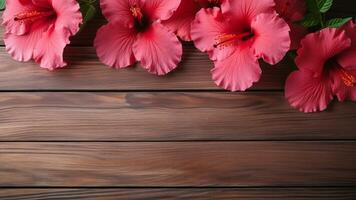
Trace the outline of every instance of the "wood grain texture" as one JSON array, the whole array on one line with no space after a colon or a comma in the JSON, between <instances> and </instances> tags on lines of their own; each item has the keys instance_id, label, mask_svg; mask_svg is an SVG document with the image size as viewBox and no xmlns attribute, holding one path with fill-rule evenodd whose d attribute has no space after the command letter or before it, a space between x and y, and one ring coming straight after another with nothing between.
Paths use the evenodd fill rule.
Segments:
<instances>
[{"instance_id":1,"label":"wood grain texture","mask_svg":"<svg viewBox=\"0 0 356 200\"><path fill-rule=\"evenodd\" d=\"M247 93L227 93L216 87L211 78L210 71L212 64L205 54L198 52L191 43L184 43L184 58L178 69L165 77L154 77L138 66L118 71L109 69L99 62L92 44L97 28L107 22L99 15L83 32L71 39L71 45L65 49L65 58L69 63L69 67L55 72L48 72L31 62L25 64L13 61L5 51L3 36L4 29L0 25L0 189L0 199L12 200L67 199L249 199L344 199L356 199L356 135L354 123L356 119L356 104L348 102L332 104L327 112L305 115L289 107L283 96L284 82L291 70L284 62L273 68L264 64L262 80ZM356 0L337 0L330 16L356 16Z\"/></svg>"},{"instance_id":2,"label":"wood grain texture","mask_svg":"<svg viewBox=\"0 0 356 200\"><path fill-rule=\"evenodd\" d=\"M167 187L186 186L295 186L356 186L356 142L176 142L152 143L148 142L132 143L113 143L109 142L103 143L94 142L88 143L30 143L26 143L0 143L0 177L7 177L0 179L0 186L15 186L19 187L34 186L70 187L81 186L124 186L146 187L163 186Z\"/></svg>"},{"instance_id":3,"label":"wood grain texture","mask_svg":"<svg viewBox=\"0 0 356 200\"><path fill-rule=\"evenodd\" d=\"M140 200L153 199L214 199L225 200L237 199L260 200L270 199L287 200L327 200L331 199L336 200L354 200L356 195L356 188L240 188L236 189L230 188L191 189L174 188L170 189L6 189L0 190L0 199L13 200L37 200L72 199L81 199L92 200L99 199L103 200L132 199Z\"/></svg>"},{"instance_id":4,"label":"wood grain texture","mask_svg":"<svg viewBox=\"0 0 356 200\"><path fill-rule=\"evenodd\" d=\"M92 47L77 47L79 46L91 46L97 30L100 26L106 23L102 16L98 16L77 36L73 37L71 46L77 46L75 47L68 47L65 52L65 56L70 65L68 68L52 73L39 68L37 64L31 63L24 64L12 60L6 52L4 47L0 47L0 90L102 90L186 90L190 89L195 90L203 90L218 89L211 79L210 71L212 64L205 54L201 53L195 49L193 43L184 44L184 56L183 61L176 71L165 77L156 77L148 73L140 67L135 67L118 71L110 69L98 61L95 51ZM292 70L284 63L275 67L271 67L263 64L263 75L261 81L254 86L251 90L263 90L267 89L276 90L283 90L285 79ZM352 9L355 2L350 0L342 0L334 6L332 16L349 15L355 11ZM0 45L4 45L3 40L3 27L0 26Z\"/></svg>"},{"instance_id":5,"label":"wood grain texture","mask_svg":"<svg viewBox=\"0 0 356 200\"><path fill-rule=\"evenodd\" d=\"M191 43L184 46L185 52L183 61L175 71L164 77L158 77L150 74L139 66L118 70L111 69L104 65L98 60L94 49L89 47L68 47L66 50L66 59L69 63L70 67L54 72L50 72L40 68L36 63L20 63L11 59L9 55L5 52L4 47L0 47L0 90L4 91L9 90L187 90L191 89L195 90L199 90L219 89L212 80L210 72L213 63L202 53L198 52ZM254 86L251 90L272 89L276 89L280 90L284 88L284 82L286 78L291 71L287 64L282 63L278 66L271 67L263 64L263 74L261 81Z\"/></svg>"},{"instance_id":6,"label":"wood grain texture","mask_svg":"<svg viewBox=\"0 0 356 200\"><path fill-rule=\"evenodd\" d=\"M143 92L139 93L65 93L41 92L39 93L0 93L0 141L69 141L84 140L97 141L101 140L110 141L149 141L192 140L291 140L356 139L355 125L356 117L356 104L351 102L339 103L332 104L328 112L309 114L300 113L289 106L281 92L215 93L204 92L200 93L189 92L185 93L160 92L152 93Z\"/></svg>"}]
</instances>

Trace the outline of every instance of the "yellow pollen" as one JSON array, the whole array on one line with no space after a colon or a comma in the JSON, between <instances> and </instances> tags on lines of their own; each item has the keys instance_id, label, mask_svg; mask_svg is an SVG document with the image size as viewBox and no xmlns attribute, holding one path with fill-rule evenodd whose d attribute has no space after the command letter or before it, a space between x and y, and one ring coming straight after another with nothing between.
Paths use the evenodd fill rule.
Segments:
<instances>
[{"instance_id":1,"label":"yellow pollen","mask_svg":"<svg viewBox=\"0 0 356 200\"><path fill-rule=\"evenodd\" d=\"M143 15L141 9L140 7L139 9L139 7L135 5L136 6L132 6L130 9L130 10L132 14L137 20L141 22L143 17Z\"/></svg>"},{"instance_id":2,"label":"yellow pollen","mask_svg":"<svg viewBox=\"0 0 356 200\"><path fill-rule=\"evenodd\" d=\"M349 87L352 87L356 85L356 80L355 76L354 76L348 72L344 69L343 68L339 68L339 74L345 85Z\"/></svg>"},{"instance_id":3,"label":"yellow pollen","mask_svg":"<svg viewBox=\"0 0 356 200\"><path fill-rule=\"evenodd\" d=\"M222 48L233 45L235 41L242 39L242 40L246 39L251 36L252 36L252 33L246 32L247 33L237 34L223 34L216 37L215 41L214 48L218 48L216 47Z\"/></svg>"},{"instance_id":4,"label":"yellow pollen","mask_svg":"<svg viewBox=\"0 0 356 200\"><path fill-rule=\"evenodd\" d=\"M27 11L16 14L14 18L14 21L22 21L20 22L27 21L33 21L39 18L44 17L48 17L54 15L54 13L52 12L44 12L33 10L35 11Z\"/></svg>"}]
</instances>

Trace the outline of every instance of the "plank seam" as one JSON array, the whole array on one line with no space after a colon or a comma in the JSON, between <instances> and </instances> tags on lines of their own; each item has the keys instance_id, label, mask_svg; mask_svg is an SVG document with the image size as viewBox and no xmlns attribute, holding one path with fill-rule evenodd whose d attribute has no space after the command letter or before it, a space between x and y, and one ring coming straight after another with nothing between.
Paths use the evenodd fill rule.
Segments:
<instances>
[{"instance_id":1,"label":"plank seam","mask_svg":"<svg viewBox=\"0 0 356 200\"><path fill-rule=\"evenodd\" d=\"M203 93L207 92L218 93L243 94L245 93L254 92L274 92L278 93L280 92L284 92L284 90L280 89L259 89L261 90L255 89L249 90L245 92L231 92L221 89L174 89L170 90L164 89L165 90L155 89L144 89L132 90L134 89L123 90L101 89L103 90L94 89L96 90L88 89L72 89L74 90L68 89L53 89L40 89L38 90L30 89L28 90L0 90L0 93L26 93L30 92L39 93L53 93L51 92L63 93L96 93L148 93L152 92L159 93L178 92L185 93L183 92L190 93L194 92Z\"/></svg>"},{"instance_id":2,"label":"plank seam","mask_svg":"<svg viewBox=\"0 0 356 200\"><path fill-rule=\"evenodd\" d=\"M356 190L356 186L350 186L330 185L326 185L320 186L316 185L306 186L299 185L293 186L271 186L265 185L267 186L0 186L0 190L3 189L265 189L279 189L277 188L284 189L290 189L313 188L355 188Z\"/></svg>"},{"instance_id":3,"label":"plank seam","mask_svg":"<svg viewBox=\"0 0 356 200\"><path fill-rule=\"evenodd\" d=\"M313 142L322 143L327 143L331 142L340 143L355 143L356 139L294 139L296 140L290 139L277 139L273 140L269 139L265 140L262 139L258 140L245 140L241 139L243 140L136 140L81 140L0 140L0 143L203 143L201 142L208 143L237 143L260 142L271 142L282 143L286 142L305 143L315 143Z\"/></svg>"}]
</instances>

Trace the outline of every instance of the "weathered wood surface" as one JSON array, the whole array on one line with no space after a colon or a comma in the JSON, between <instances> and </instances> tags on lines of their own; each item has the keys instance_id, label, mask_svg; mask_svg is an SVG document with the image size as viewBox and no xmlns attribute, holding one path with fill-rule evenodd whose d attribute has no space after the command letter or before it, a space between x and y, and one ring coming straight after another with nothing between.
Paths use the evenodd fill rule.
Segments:
<instances>
[{"instance_id":1,"label":"weathered wood surface","mask_svg":"<svg viewBox=\"0 0 356 200\"><path fill-rule=\"evenodd\" d=\"M174 92L108 93L67 93L45 92L26 92L24 93L0 93L0 141L65 141L86 140L95 141L99 140L112 141L161 141L184 140L307 140L356 139L355 125L356 117L356 104L351 102L332 104L328 112L312 114L303 114L291 108L284 98L282 92L250 92L246 93L204 92Z\"/></svg>"},{"instance_id":2,"label":"weathered wood surface","mask_svg":"<svg viewBox=\"0 0 356 200\"><path fill-rule=\"evenodd\" d=\"M90 47L95 36L96 31L101 25L106 23L101 15L95 19L77 36L73 37L71 47L67 47L65 53L66 61L70 63L70 67L55 73L45 71L33 63L23 64L12 60L6 52L4 47L0 47L0 90L105 90L186 90L190 89L195 90L220 90L220 88L216 87L211 78L210 72L212 65L205 54L195 49L193 43L188 43L184 45L184 59L177 70L165 77L156 77L149 74L139 66L117 71L109 68L104 65L98 60L94 49ZM284 63L282 63L274 67L267 66L263 63L263 75L261 81L254 86L251 90L262 90L266 89L275 90L282 90L284 87L284 81L292 69ZM333 9L333 15L349 15L354 12L352 5L356 4L353 0L342 0L342 3L338 3ZM0 26L0 46L4 45L3 40L3 27Z\"/></svg>"},{"instance_id":3,"label":"weathered wood surface","mask_svg":"<svg viewBox=\"0 0 356 200\"><path fill-rule=\"evenodd\" d=\"M67 143L43 143L14 143L0 143L0 178L0 186L15 186L19 187L34 186L72 187L107 186L123 186L148 187L163 186L167 187L186 186L221 186L246 186L300 186L356 186L356 142L350 142L159 142L119 143L115 142Z\"/></svg>"},{"instance_id":4,"label":"weathered wood surface","mask_svg":"<svg viewBox=\"0 0 356 200\"><path fill-rule=\"evenodd\" d=\"M142 200L151 199L217 199L227 200L236 199L261 200L267 199L290 200L327 200L332 199L353 200L356 195L356 188L334 188L329 188L244 188L232 189L216 188L188 189L182 188L160 189L137 189L133 188L119 189L41 189L10 189L0 190L0 199L13 200L47 200L70 199L81 199L92 200L99 199L103 200L132 199Z\"/></svg>"},{"instance_id":5,"label":"weathered wood surface","mask_svg":"<svg viewBox=\"0 0 356 200\"><path fill-rule=\"evenodd\" d=\"M81 33L71 39L72 43L65 49L65 58L71 65L67 68L51 73L30 62L25 64L13 61L5 51L3 39L3 27L0 26L0 199L156 199L356 199L356 103L332 103L327 112L312 114L302 114L291 108L283 97L284 80L292 70L284 62L272 68L263 64L262 80L246 93L225 93L212 82L210 72L212 65L206 55L196 50L192 43L184 43L184 60L177 70L165 77L154 77L138 66L117 71L109 68L99 62L92 44L96 31L105 21L100 15ZM356 16L356 0L337 0L330 16Z\"/></svg>"},{"instance_id":6,"label":"weathered wood surface","mask_svg":"<svg viewBox=\"0 0 356 200\"><path fill-rule=\"evenodd\" d=\"M207 56L195 49L193 45L187 44L185 47L185 57L179 68L167 76L159 77L150 74L139 66L118 70L111 69L101 63L97 58L94 48L88 47L68 47L66 57L66 61L70 62L70 67L54 72L50 72L40 68L37 64L31 62L25 64L12 60L5 51L4 47L0 47L0 90L4 91L13 90L199 90L216 90L221 88L216 87L211 77L212 62L208 60ZM263 63L263 69L264 73L260 82L255 85L254 90L269 89L276 89L280 90L284 88L284 82L287 76L291 71L290 67L283 63L278 66L267 66Z\"/></svg>"}]
</instances>

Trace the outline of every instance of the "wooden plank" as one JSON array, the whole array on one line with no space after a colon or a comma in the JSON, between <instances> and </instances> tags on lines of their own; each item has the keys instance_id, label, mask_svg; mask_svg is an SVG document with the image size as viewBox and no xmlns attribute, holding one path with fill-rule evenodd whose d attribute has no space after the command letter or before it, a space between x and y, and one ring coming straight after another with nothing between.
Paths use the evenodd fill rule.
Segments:
<instances>
[{"instance_id":1,"label":"wooden plank","mask_svg":"<svg viewBox=\"0 0 356 200\"><path fill-rule=\"evenodd\" d=\"M48 143L44 142L36 143L12 143L0 143L0 177L7 177L0 179L0 187L26 187L30 186L47 187L90 187L94 186L151 187L177 187L200 186L242 187L253 186L259 187L268 186L299 186L356 186L356 142L350 142L164 142L114 143L110 142L102 143L95 142L85 143Z\"/></svg>"},{"instance_id":2,"label":"wooden plank","mask_svg":"<svg viewBox=\"0 0 356 200\"><path fill-rule=\"evenodd\" d=\"M0 90L4 91L9 90L184 90L191 89L198 90L219 89L214 83L211 78L210 70L212 67L212 62L202 53L201 53L188 43L185 47L185 53L184 60L177 70L166 76L162 77L151 75L139 66L118 70L110 69L101 63L97 58L94 49L89 47L69 47L66 51L66 61L70 62L70 67L54 72L50 72L40 68L36 63L20 63L15 61L5 52L4 47L0 47ZM290 67L286 64L280 64L280 66L271 67L264 64L263 69L264 73L260 82L254 86L253 90L270 89L283 89L285 80L287 76L291 71Z\"/></svg>"},{"instance_id":3,"label":"wooden plank","mask_svg":"<svg viewBox=\"0 0 356 200\"><path fill-rule=\"evenodd\" d=\"M31 63L24 64L13 61L5 51L4 47L0 47L0 84L0 90L66 90L70 89L87 90L91 89L100 90L108 89L111 90L132 90L136 89L145 90L190 89L218 89L211 80L210 71L212 64L208 59L206 55L197 51L191 43L185 44L185 53L184 60L178 70L166 77L155 77L138 67L133 69L116 71L110 70L98 61L93 48L67 48L66 53L66 58L70 64L70 68L54 73L44 71L35 64ZM285 80L291 69L285 64L281 64L280 66L271 68L267 66L263 67L264 73L261 80L253 89L261 90L262 89L283 89ZM91 46L97 29L107 22L100 16L91 22L84 31L77 36L72 38L72 46ZM355 10L350 10L355 2L350 0L343 0L336 4L332 15L339 16L343 10L348 13L355 13ZM3 45L3 27L0 27L0 45Z\"/></svg>"},{"instance_id":4,"label":"wooden plank","mask_svg":"<svg viewBox=\"0 0 356 200\"><path fill-rule=\"evenodd\" d=\"M123 141L160 141L215 140L337 140L356 139L355 125L356 117L356 104L351 102L339 103L332 104L328 112L309 114L300 113L289 106L281 92L213 93L204 92L200 93L193 92L181 93L160 92L152 93L143 92L121 93L61 93L42 92L38 93L0 93L0 141Z\"/></svg>"},{"instance_id":5,"label":"wooden plank","mask_svg":"<svg viewBox=\"0 0 356 200\"><path fill-rule=\"evenodd\" d=\"M237 188L206 188L196 189L174 188L172 189L6 189L0 190L0 198L8 200L35 200L44 199L48 200L55 199L84 199L88 200L101 199L109 200L126 199L228 199L245 199L254 200L261 199L302 200L308 200L312 199L319 200L334 199L353 200L356 195L356 188Z\"/></svg>"}]
</instances>

